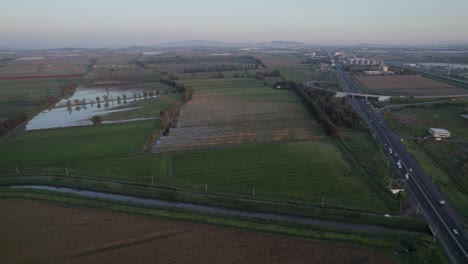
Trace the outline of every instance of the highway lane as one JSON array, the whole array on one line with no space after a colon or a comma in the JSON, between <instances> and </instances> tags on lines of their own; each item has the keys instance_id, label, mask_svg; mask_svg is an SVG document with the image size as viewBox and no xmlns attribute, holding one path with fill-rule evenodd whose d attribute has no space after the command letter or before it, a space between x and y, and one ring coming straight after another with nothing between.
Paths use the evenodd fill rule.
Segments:
<instances>
[{"instance_id":1,"label":"highway lane","mask_svg":"<svg viewBox=\"0 0 468 264\"><path fill-rule=\"evenodd\" d=\"M468 263L467 247L468 241L466 234L461 227L461 224L463 219L450 204L440 205L439 202L445 198L419 164L406 149L405 147L382 119L381 113L376 113L370 105L363 99L353 98L349 98L350 104L360 115L377 137L387 151L391 148L392 153L390 156L392 162L396 165L401 177L405 184L407 189L419 203L424 214L434 234L440 242L452 261L456 263ZM336 62L337 69L336 73L342 85L343 90L349 92L360 93L359 89L350 76L342 71L340 62ZM454 233L453 229L458 230L458 235ZM404 175L408 173L408 180ZM399 162L400 166L396 164Z\"/></svg>"}]
</instances>

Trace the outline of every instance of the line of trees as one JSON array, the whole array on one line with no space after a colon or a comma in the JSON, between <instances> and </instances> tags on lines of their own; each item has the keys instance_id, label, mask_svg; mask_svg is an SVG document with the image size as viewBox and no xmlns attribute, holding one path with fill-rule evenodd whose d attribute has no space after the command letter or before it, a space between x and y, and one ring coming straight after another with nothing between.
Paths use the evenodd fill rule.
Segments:
<instances>
[{"instance_id":1,"label":"line of trees","mask_svg":"<svg viewBox=\"0 0 468 264\"><path fill-rule=\"evenodd\" d=\"M181 92L181 93L185 91L185 86L184 84L178 83L173 80L164 79L160 79L160 83L162 83L170 86L176 89L177 92Z\"/></svg>"},{"instance_id":2,"label":"line of trees","mask_svg":"<svg viewBox=\"0 0 468 264\"><path fill-rule=\"evenodd\" d=\"M193 89L191 86L187 86L184 90L184 91L182 95L182 99L172 102L168 107L166 111L161 111L160 114L160 130L163 131L163 134L167 134L169 128L171 127L183 104L191 100L193 96Z\"/></svg>"},{"instance_id":3,"label":"line of trees","mask_svg":"<svg viewBox=\"0 0 468 264\"><path fill-rule=\"evenodd\" d=\"M316 103L336 126L341 127L356 128L354 129L364 128L365 126L360 117L352 108L348 103L347 99L344 96L341 100L341 102L334 97L334 93L326 92L328 91L309 89L311 90L306 91L307 95Z\"/></svg>"},{"instance_id":4,"label":"line of trees","mask_svg":"<svg viewBox=\"0 0 468 264\"><path fill-rule=\"evenodd\" d=\"M316 118L319 123L321 123L326 133L333 137L339 136L338 127L345 127L355 129L364 129L365 125L362 121L360 117L352 108L349 104L346 97L344 97L340 100L334 98L334 94L326 91L310 89L306 90L302 85L298 85L294 82L288 82L290 86L303 101L309 110Z\"/></svg>"},{"instance_id":5,"label":"line of trees","mask_svg":"<svg viewBox=\"0 0 468 264\"><path fill-rule=\"evenodd\" d=\"M208 72L215 72L228 71L243 70L247 68L249 68L248 67L241 65L221 65L211 66L205 65L205 66L193 68L185 69L182 71L185 73L189 73Z\"/></svg>"},{"instance_id":6,"label":"line of trees","mask_svg":"<svg viewBox=\"0 0 468 264\"><path fill-rule=\"evenodd\" d=\"M250 58L254 60L257 65L261 65L263 68L267 68L267 66L258 58L254 58L256 57L249 56Z\"/></svg>"},{"instance_id":7,"label":"line of trees","mask_svg":"<svg viewBox=\"0 0 468 264\"><path fill-rule=\"evenodd\" d=\"M304 89L295 83L293 83L292 87L297 94L303 101L309 110L316 118L318 122L322 125L324 129L327 134L333 137L338 137L338 130L329 118L320 107L304 90Z\"/></svg>"},{"instance_id":8,"label":"line of trees","mask_svg":"<svg viewBox=\"0 0 468 264\"><path fill-rule=\"evenodd\" d=\"M27 116L25 113L21 112L20 113L16 113L8 117L9 118L0 123L0 135L2 135L6 133L10 130L14 128L22 123L27 120Z\"/></svg>"},{"instance_id":9,"label":"line of trees","mask_svg":"<svg viewBox=\"0 0 468 264\"><path fill-rule=\"evenodd\" d=\"M274 70L270 72L269 71L261 72L257 72L255 76L256 79L261 80L265 80L266 77L277 77L282 78L280 71L277 69Z\"/></svg>"}]
</instances>

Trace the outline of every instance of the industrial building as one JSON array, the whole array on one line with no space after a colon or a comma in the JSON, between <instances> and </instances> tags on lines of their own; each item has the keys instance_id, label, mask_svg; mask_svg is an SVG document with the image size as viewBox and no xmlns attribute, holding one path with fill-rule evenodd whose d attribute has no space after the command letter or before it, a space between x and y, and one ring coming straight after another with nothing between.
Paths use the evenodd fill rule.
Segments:
<instances>
[{"instance_id":1,"label":"industrial building","mask_svg":"<svg viewBox=\"0 0 468 264\"><path fill-rule=\"evenodd\" d=\"M347 64L352 65L377 65L378 63L377 61L364 58L350 58L347 60Z\"/></svg>"},{"instance_id":2,"label":"industrial building","mask_svg":"<svg viewBox=\"0 0 468 264\"><path fill-rule=\"evenodd\" d=\"M430 127L429 132L433 137L438 138L449 138L451 134L448 130L441 128L431 128Z\"/></svg>"}]
</instances>

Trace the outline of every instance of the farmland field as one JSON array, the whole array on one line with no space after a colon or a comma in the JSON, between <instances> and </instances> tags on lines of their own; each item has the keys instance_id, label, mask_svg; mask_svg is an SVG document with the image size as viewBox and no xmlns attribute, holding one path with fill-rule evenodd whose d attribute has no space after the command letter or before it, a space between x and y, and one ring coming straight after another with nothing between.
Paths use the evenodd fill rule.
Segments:
<instances>
[{"instance_id":1,"label":"farmland field","mask_svg":"<svg viewBox=\"0 0 468 264\"><path fill-rule=\"evenodd\" d=\"M396 259L376 250L362 246L290 237L265 233L261 233L232 228L170 220L83 208L78 208L65 205L34 201L6 199L0 201L0 231L2 235L1 254L3 263L175 263L248 263L345 263L353 262L360 263L397 263Z\"/></svg>"},{"instance_id":2,"label":"farmland field","mask_svg":"<svg viewBox=\"0 0 468 264\"><path fill-rule=\"evenodd\" d=\"M279 70L282 76L286 78L287 80L294 81L298 83L301 83L305 81L315 80L318 81L336 81L336 77L334 73L330 73L326 74L319 71L317 71L318 67L290 67L288 68L282 69L280 68Z\"/></svg>"},{"instance_id":3,"label":"farmland field","mask_svg":"<svg viewBox=\"0 0 468 264\"><path fill-rule=\"evenodd\" d=\"M0 120L7 118L8 116L18 112L24 112L27 114L31 114L39 106L40 100L43 100L50 96L58 97L57 96L62 87L70 83L73 80L67 79L38 79L34 80L0 80Z\"/></svg>"},{"instance_id":4,"label":"farmland field","mask_svg":"<svg viewBox=\"0 0 468 264\"><path fill-rule=\"evenodd\" d=\"M298 54L283 54L261 53L258 53L254 54L255 57L260 59L266 66L270 68L281 67L303 67L303 64L301 64L301 56Z\"/></svg>"},{"instance_id":5,"label":"farmland field","mask_svg":"<svg viewBox=\"0 0 468 264\"><path fill-rule=\"evenodd\" d=\"M458 104L451 103L453 104L440 104L436 106L422 106L411 108L405 108L394 111L392 111L393 114L398 120L402 124L407 127L408 131L415 136L427 136L429 128L436 127L444 128L450 131L453 138L468 140L468 120L459 115L467 111L462 109L468 105L468 103Z\"/></svg>"},{"instance_id":6,"label":"farmland field","mask_svg":"<svg viewBox=\"0 0 468 264\"><path fill-rule=\"evenodd\" d=\"M425 95L435 96L448 95L457 95L468 94L468 90L421 76L415 75L397 75L393 76L359 76L355 78L366 88L369 93L383 94L388 95L420 96Z\"/></svg>"},{"instance_id":7,"label":"farmland field","mask_svg":"<svg viewBox=\"0 0 468 264\"><path fill-rule=\"evenodd\" d=\"M65 162L87 160L99 158L122 157L133 154L143 144L144 140L151 131L155 130L157 126L157 122L153 121L144 121L140 122L135 122L97 126L79 127L46 130L30 131L23 131L14 138L2 143L0 149L1 165L18 165L20 166L38 164L62 164Z\"/></svg>"},{"instance_id":8,"label":"farmland field","mask_svg":"<svg viewBox=\"0 0 468 264\"><path fill-rule=\"evenodd\" d=\"M208 192L243 197L252 197L252 190L255 189L255 198L288 201L297 201L310 204L321 204L323 198L326 206L352 208L368 211L382 211L395 210L386 206L383 200L371 186L358 167L348 163L337 148L330 142L300 142L294 143L261 144L235 147L152 155L134 155L119 158L102 158L94 153L77 161L70 159L81 153L70 152L62 157L50 156L49 159L56 158L63 163L59 167L61 173L67 166L72 176L118 180L151 185L153 177L155 184L189 191L204 192L207 184ZM46 158L42 158L43 162L35 167L53 168L57 167L53 159L46 164ZM370 169L376 179L383 177L383 172ZM115 157L119 154L125 154L125 151L115 152ZM14 173L14 166L9 172Z\"/></svg>"},{"instance_id":9,"label":"farmland field","mask_svg":"<svg viewBox=\"0 0 468 264\"><path fill-rule=\"evenodd\" d=\"M163 152L212 147L219 147L232 145L274 142L305 141L324 137L319 125L312 118L293 91L283 90L275 90L259 81L254 79L210 79L208 80L194 80L183 82L187 85L193 86L195 91L193 99L185 105L179 118L178 127L171 130L170 135L156 144L154 148L155 152Z\"/></svg>"},{"instance_id":10,"label":"farmland field","mask_svg":"<svg viewBox=\"0 0 468 264\"><path fill-rule=\"evenodd\" d=\"M42 59L36 60L20 60L22 59L11 60L4 64L0 69L0 77L25 76L31 75L35 76L48 75L58 75L81 74L85 72L86 68L90 62L90 58L85 56L69 57L47 57L47 56Z\"/></svg>"}]
</instances>

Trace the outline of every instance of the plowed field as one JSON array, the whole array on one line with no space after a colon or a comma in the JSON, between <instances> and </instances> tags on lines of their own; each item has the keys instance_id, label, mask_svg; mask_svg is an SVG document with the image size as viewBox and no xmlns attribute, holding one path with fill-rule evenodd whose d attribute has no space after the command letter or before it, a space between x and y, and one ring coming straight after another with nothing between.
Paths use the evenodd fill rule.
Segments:
<instances>
[{"instance_id":1,"label":"plowed field","mask_svg":"<svg viewBox=\"0 0 468 264\"><path fill-rule=\"evenodd\" d=\"M420 96L425 95L432 96L455 95L468 94L468 90L421 76L413 75L408 75L400 76L396 75L394 76L360 76L356 78L367 88L370 94L371 93L390 95L402 95L411 96L409 95Z\"/></svg>"},{"instance_id":2,"label":"plowed field","mask_svg":"<svg viewBox=\"0 0 468 264\"><path fill-rule=\"evenodd\" d=\"M0 252L2 263L210 263L396 263L393 259L375 250L355 245L309 240L195 223L165 220L156 218L73 207L50 203L22 200L0 200L0 228L1 238Z\"/></svg>"},{"instance_id":3,"label":"plowed field","mask_svg":"<svg viewBox=\"0 0 468 264\"><path fill-rule=\"evenodd\" d=\"M178 127L171 130L171 134L156 144L154 148L154 152L164 152L234 145L279 142L307 141L314 139L321 139L324 135L319 126L293 91L281 90L274 90L268 86L264 86L262 81L251 79L227 79L223 80L210 80L190 81L185 85L192 85L195 91L193 99L185 105L180 115Z\"/></svg>"}]
</instances>

